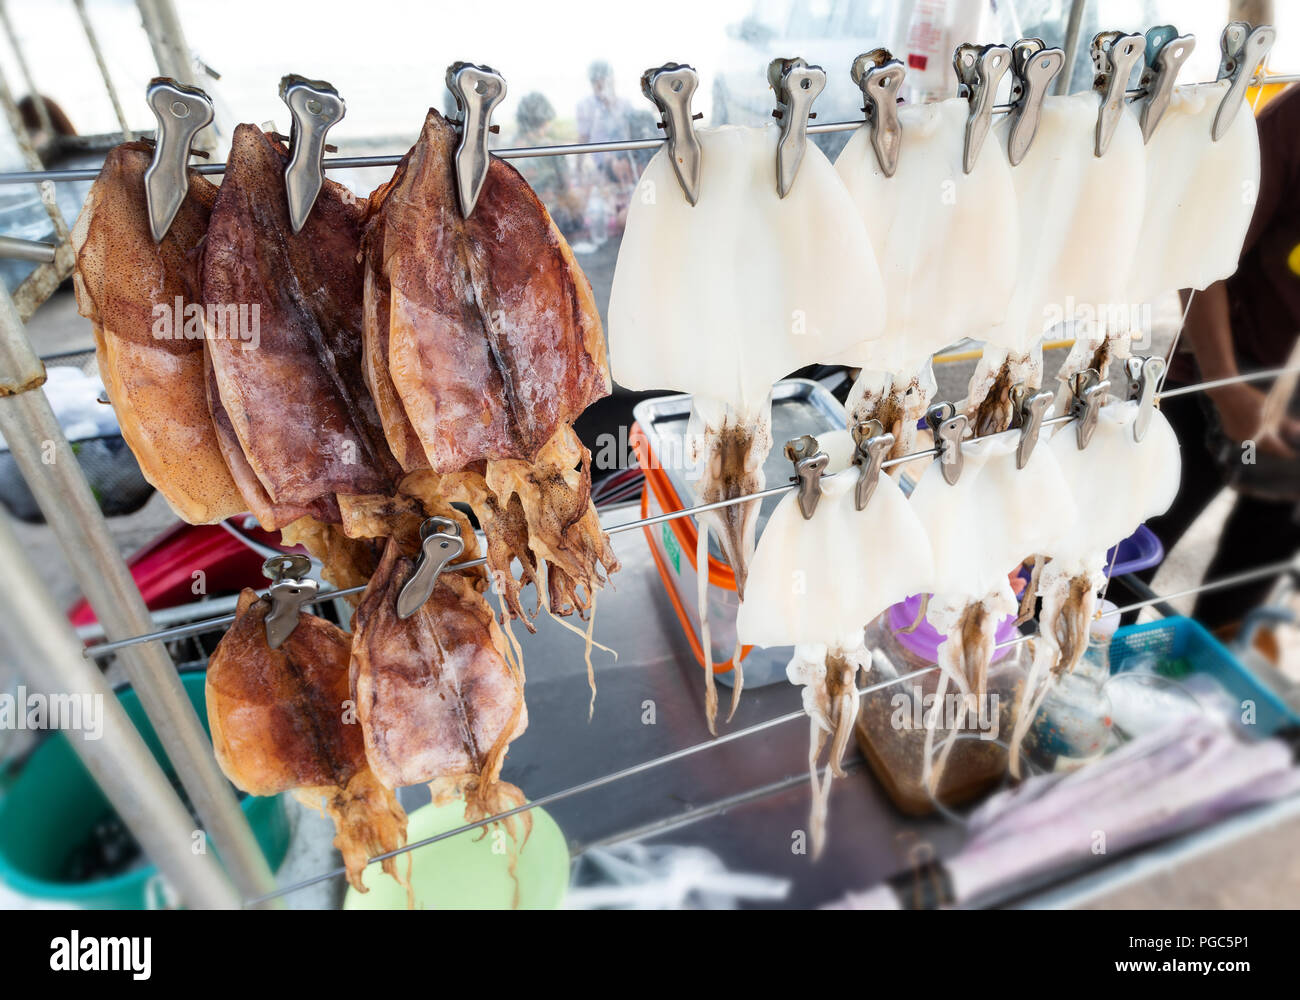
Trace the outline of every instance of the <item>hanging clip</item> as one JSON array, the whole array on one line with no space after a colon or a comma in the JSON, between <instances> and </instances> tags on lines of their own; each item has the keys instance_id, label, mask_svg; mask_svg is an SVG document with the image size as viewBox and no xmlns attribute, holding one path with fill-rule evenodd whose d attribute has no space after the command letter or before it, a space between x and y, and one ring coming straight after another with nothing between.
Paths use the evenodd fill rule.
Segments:
<instances>
[{"instance_id":1,"label":"hanging clip","mask_svg":"<svg viewBox=\"0 0 1300 1000\"><path fill-rule=\"evenodd\" d=\"M898 93L903 82L905 71L903 63L893 57L887 49L878 48L856 57L850 69L851 80L862 90L864 102L863 111L871 131L871 142L881 170L886 177L892 177L896 171L901 148L902 132L898 114Z\"/></svg>"},{"instance_id":2,"label":"hanging clip","mask_svg":"<svg viewBox=\"0 0 1300 1000\"><path fill-rule=\"evenodd\" d=\"M1141 34L1127 34L1117 31L1099 32L1093 39L1091 51L1095 72L1093 88L1102 95L1095 131L1094 155L1100 158L1108 148L1125 108L1127 84L1133 69L1143 57L1146 41Z\"/></svg>"},{"instance_id":3,"label":"hanging clip","mask_svg":"<svg viewBox=\"0 0 1300 1000\"><path fill-rule=\"evenodd\" d=\"M1195 37L1191 34L1179 36L1175 27L1166 25L1152 28L1146 32L1145 63L1139 84L1144 96L1138 99L1142 102L1139 120L1145 143L1149 141L1169 105L1177 75L1195 47Z\"/></svg>"},{"instance_id":4,"label":"hanging clip","mask_svg":"<svg viewBox=\"0 0 1300 1000\"><path fill-rule=\"evenodd\" d=\"M453 519L435 516L425 519L420 528L421 550L412 575L399 592L396 604L396 610L399 618L406 619L414 615L427 601L432 594L439 575L449 562L462 554L464 550L464 543L460 535L460 525Z\"/></svg>"},{"instance_id":5,"label":"hanging clip","mask_svg":"<svg viewBox=\"0 0 1300 1000\"><path fill-rule=\"evenodd\" d=\"M990 128L996 93L1002 77L1011 67L1011 51L1006 45L990 45L980 46L968 43L957 47L954 54L953 63L959 83L957 96L967 98L971 108L965 130L963 169L968 175L972 170Z\"/></svg>"},{"instance_id":6,"label":"hanging clip","mask_svg":"<svg viewBox=\"0 0 1300 1000\"><path fill-rule=\"evenodd\" d=\"M158 120L153 158L144 175L152 239L159 244L167 233L187 194L189 186L188 163L194 138L214 117L212 101L202 90L179 83L169 78L155 78L147 85L146 100Z\"/></svg>"},{"instance_id":7,"label":"hanging clip","mask_svg":"<svg viewBox=\"0 0 1300 1000\"><path fill-rule=\"evenodd\" d=\"M1052 392L1044 390L1030 395L1027 387L1021 382L1011 388L1010 396L1020 432L1016 456L1017 469L1025 468L1038 440L1044 417L1055 396Z\"/></svg>"},{"instance_id":8,"label":"hanging clip","mask_svg":"<svg viewBox=\"0 0 1300 1000\"><path fill-rule=\"evenodd\" d=\"M1137 399L1138 409L1133 425L1133 434L1135 442L1142 442L1150 426L1154 410L1156 389L1165 370L1165 360L1158 356L1143 357L1131 357L1125 361L1125 371L1129 380L1130 398Z\"/></svg>"},{"instance_id":9,"label":"hanging clip","mask_svg":"<svg viewBox=\"0 0 1300 1000\"><path fill-rule=\"evenodd\" d=\"M817 116L811 112L812 104L825 87L827 75L820 66L810 65L801 58L775 58L768 64L768 79L777 96L777 108L772 115L780 120L780 136L777 148L777 187L780 198L784 198L792 187L806 150L808 122Z\"/></svg>"},{"instance_id":10,"label":"hanging clip","mask_svg":"<svg viewBox=\"0 0 1300 1000\"><path fill-rule=\"evenodd\" d=\"M964 414L957 414L955 405L950 402L941 402L930 407L926 413L926 420L933 433L937 455L945 481L951 485L956 484L962 473L964 464L963 440L968 424L968 417Z\"/></svg>"},{"instance_id":11,"label":"hanging clip","mask_svg":"<svg viewBox=\"0 0 1300 1000\"><path fill-rule=\"evenodd\" d=\"M1236 21L1230 23L1224 30L1221 37L1221 62L1216 80L1230 79L1231 83L1217 110L1212 128L1212 138L1216 142L1227 133L1245 97L1246 92L1255 74L1267 56L1276 39L1276 29L1270 25L1251 26L1246 22Z\"/></svg>"},{"instance_id":12,"label":"hanging clip","mask_svg":"<svg viewBox=\"0 0 1300 1000\"><path fill-rule=\"evenodd\" d=\"M333 86L323 81L312 81L294 73L281 78L279 93L291 112L290 157L285 173L285 183L291 227L294 233L301 232L324 183L323 157L327 147L325 140L328 130L344 118L346 106Z\"/></svg>"},{"instance_id":13,"label":"hanging clip","mask_svg":"<svg viewBox=\"0 0 1300 1000\"><path fill-rule=\"evenodd\" d=\"M692 121L702 118L702 114L692 114L691 107L693 96L698 86L698 75L694 68L684 64L668 63L660 67L647 70L641 77L642 93L655 104L663 117L658 127L664 130L669 154L680 185L689 204L693 206L698 204L702 163L702 149Z\"/></svg>"},{"instance_id":14,"label":"hanging clip","mask_svg":"<svg viewBox=\"0 0 1300 1000\"><path fill-rule=\"evenodd\" d=\"M1100 407L1110 387L1109 380L1102 380L1096 369L1086 369L1071 375L1069 383L1074 399L1071 409L1071 416L1076 420L1076 443L1079 450L1087 447L1098 423Z\"/></svg>"},{"instance_id":15,"label":"hanging clip","mask_svg":"<svg viewBox=\"0 0 1300 1000\"><path fill-rule=\"evenodd\" d=\"M490 163L488 135L499 131L499 127L491 124L491 114L505 97L507 87L504 78L490 67L456 61L446 71L446 85L454 97L461 114L461 139L454 156L462 217L469 218L472 214L488 174Z\"/></svg>"},{"instance_id":16,"label":"hanging clip","mask_svg":"<svg viewBox=\"0 0 1300 1000\"><path fill-rule=\"evenodd\" d=\"M829 454L820 450L816 439L811 435L806 434L785 443L784 454L794 463L795 476L791 479L798 482L798 502L803 519L811 519L822 495L821 478L829 462Z\"/></svg>"},{"instance_id":17,"label":"hanging clip","mask_svg":"<svg viewBox=\"0 0 1300 1000\"><path fill-rule=\"evenodd\" d=\"M860 511L866 507L878 484L883 461L895 443L895 435L884 432L880 421L874 419L858 422L851 431L855 446L852 463L859 468L859 476L855 489L855 508Z\"/></svg>"},{"instance_id":18,"label":"hanging clip","mask_svg":"<svg viewBox=\"0 0 1300 1000\"><path fill-rule=\"evenodd\" d=\"M267 643L270 649L277 649L288 639L297 626L303 606L314 600L318 593L318 581L306 577L311 568L310 558L299 554L279 554L264 560L262 574L273 581L266 595L272 607L264 620Z\"/></svg>"},{"instance_id":19,"label":"hanging clip","mask_svg":"<svg viewBox=\"0 0 1300 1000\"><path fill-rule=\"evenodd\" d=\"M1052 81L1064 66L1064 52L1058 48L1046 48L1042 39L1028 38L1017 41L1011 48L1013 77L1012 81L1010 123L1008 134L1008 160L1012 166L1018 165L1027 153L1038 129L1043 101Z\"/></svg>"}]
</instances>

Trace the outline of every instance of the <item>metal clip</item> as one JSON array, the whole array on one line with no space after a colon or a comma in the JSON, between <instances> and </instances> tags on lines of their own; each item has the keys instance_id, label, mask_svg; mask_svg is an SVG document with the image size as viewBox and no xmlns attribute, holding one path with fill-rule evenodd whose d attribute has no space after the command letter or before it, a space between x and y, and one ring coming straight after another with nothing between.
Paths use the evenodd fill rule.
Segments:
<instances>
[{"instance_id":1,"label":"metal clip","mask_svg":"<svg viewBox=\"0 0 1300 1000\"><path fill-rule=\"evenodd\" d=\"M422 607L432 594L439 575L449 562L462 554L464 550L464 543L460 535L460 525L453 519L435 516L426 519L420 527L421 551L413 573L397 595L396 610L399 618L404 619L410 618Z\"/></svg>"},{"instance_id":2,"label":"metal clip","mask_svg":"<svg viewBox=\"0 0 1300 1000\"><path fill-rule=\"evenodd\" d=\"M490 163L488 135L499 131L499 127L491 124L491 114L504 98L507 90L505 79L491 67L456 61L446 71L446 87L452 93L461 112L461 141L456 150L455 161L461 210L464 219L471 216L487 177Z\"/></svg>"},{"instance_id":3,"label":"metal clip","mask_svg":"<svg viewBox=\"0 0 1300 1000\"><path fill-rule=\"evenodd\" d=\"M1059 48L1046 48L1043 39L1027 38L1016 42L1011 48L1013 78L1012 82L1010 124L1008 135L1008 160L1012 166L1018 165L1027 153L1038 128L1043 101L1053 80L1064 66L1064 52Z\"/></svg>"},{"instance_id":4,"label":"metal clip","mask_svg":"<svg viewBox=\"0 0 1300 1000\"><path fill-rule=\"evenodd\" d=\"M1125 108L1127 84L1133 69L1143 57L1146 41L1141 34L1127 34L1117 31L1099 32L1093 39L1091 53L1096 71L1093 88L1102 95L1095 132L1094 154L1098 157L1103 156L1108 148Z\"/></svg>"},{"instance_id":5,"label":"metal clip","mask_svg":"<svg viewBox=\"0 0 1300 1000\"><path fill-rule=\"evenodd\" d=\"M658 125L664 130L669 154L680 185L689 204L693 206L698 204L702 163L702 148L692 122L703 114L692 114L691 107L693 96L698 86L698 75L694 68L686 64L667 63L660 67L649 69L641 76L642 93L655 104L664 119Z\"/></svg>"},{"instance_id":6,"label":"metal clip","mask_svg":"<svg viewBox=\"0 0 1300 1000\"><path fill-rule=\"evenodd\" d=\"M828 454L820 450L814 436L805 434L786 443L784 450L786 456L794 465L795 475L791 481L799 481L798 502L803 519L811 519L822 495L821 478L829 462Z\"/></svg>"},{"instance_id":7,"label":"metal clip","mask_svg":"<svg viewBox=\"0 0 1300 1000\"><path fill-rule=\"evenodd\" d=\"M1167 25L1151 28L1146 32L1145 65L1138 87L1143 91L1140 121L1144 142L1148 142L1168 107L1177 76L1186 60L1195 48L1195 37L1191 34L1179 36L1175 27Z\"/></svg>"},{"instance_id":8,"label":"metal clip","mask_svg":"<svg viewBox=\"0 0 1300 1000\"><path fill-rule=\"evenodd\" d=\"M1076 423L1076 446L1081 450L1087 447L1098 423L1100 407L1110 387L1109 380L1102 380L1096 369L1086 369L1071 375L1069 384L1074 397L1071 414Z\"/></svg>"},{"instance_id":9,"label":"metal clip","mask_svg":"<svg viewBox=\"0 0 1300 1000\"><path fill-rule=\"evenodd\" d=\"M968 417L964 414L957 414L955 405L950 402L941 402L930 407L926 413L926 420L933 433L937 455L945 481L951 485L956 484L962 473L964 464L963 440L968 424Z\"/></svg>"},{"instance_id":10,"label":"metal clip","mask_svg":"<svg viewBox=\"0 0 1300 1000\"><path fill-rule=\"evenodd\" d=\"M187 194L189 185L188 164L193 140L202 129L213 121L214 113L212 100L199 88L181 84L170 78L155 78L147 85L146 100L158 120L153 158L145 174L145 184L152 239L159 244L167 233Z\"/></svg>"},{"instance_id":11,"label":"metal clip","mask_svg":"<svg viewBox=\"0 0 1300 1000\"><path fill-rule=\"evenodd\" d=\"M858 56L851 65L850 73L852 80L862 91L864 102L863 111L871 130L871 141L882 173L887 177L892 177L896 171L901 148L902 132L897 106L898 96L905 74L904 65L885 48L878 48Z\"/></svg>"},{"instance_id":12,"label":"metal clip","mask_svg":"<svg viewBox=\"0 0 1300 1000\"><path fill-rule=\"evenodd\" d=\"M1237 21L1229 23L1221 35L1221 62L1216 80L1228 79L1232 81L1217 110L1212 129L1212 138L1216 142L1227 133L1241 105L1253 77L1267 56L1276 38L1276 29L1270 25L1251 26L1246 22Z\"/></svg>"},{"instance_id":13,"label":"metal clip","mask_svg":"<svg viewBox=\"0 0 1300 1000\"><path fill-rule=\"evenodd\" d=\"M267 643L270 649L277 649L289 638L298 624L303 606L317 598L319 583L307 577L311 567L310 558L299 554L279 554L264 560L262 574L273 581L267 593L271 608L264 620Z\"/></svg>"},{"instance_id":14,"label":"metal clip","mask_svg":"<svg viewBox=\"0 0 1300 1000\"><path fill-rule=\"evenodd\" d=\"M1030 395L1027 387L1022 382L1011 388L1010 396L1020 431L1016 460L1017 469L1024 469L1037 443L1044 417L1055 396L1052 392L1044 390Z\"/></svg>"},{"instance_id":15,"label":"metal clip","mask_svg":"<svg viewBox=\"0 0 1300 1000\"><path fill-rule=\"evenodd\" d=\"M990 45L980 46L968 43L958 46L954 54L953 63L959 83L957 96L967 98L971 108L965 131L963 169L968 175L973 169L984 141L989 131L996 93L1002 77L1011 67L1011 51L1006 45Z\"/></svg>"},{"instance_id":16,"label":"metal clip","mask_svg":"<svg viewBox=\"0 0 1300 1000\"><path fill-rule=\"evenodd\" d=\"M787 59L778 57L769 63L768 79L777 96L777 108L772 115L780 120L780 136L777 149L777 191L783 199L791 190L806 150L808 121L817 117L811 110L813 103L826 85L826 74L820 66L810 65L802 58Z\"/></svg>"},{"instance_id":17,"label":"metal clip","mask_svg":"<svg viewBox=\"0 0 1300 1000\"><path fill-rule=\"evenodd\" d=\"M851 431L855 446L852 462L859 468L859 478L855 488L855 508L860 511L866 507L878 484L883 461L895 443L895 435L884 432L880 421L872 419L858 422Z\"/></svg>"},{"instance_id":18,"label":"metal clip","mask_svg":"<svg viewBox=\"0 0 1300 1000\"><path fill-rule=\"evenodd\" d=\"M1132 357L1125 361L1125 372L1129 381L1130 398L1135 398L1139 406L1133 425L1133 433L1135 442L1142 442L1150 426L1154 410L1156 389L1165 370L1165 360L1158 356Z\"/></svg>"},{"instance_id":19,"label":"metal clip","mask_svg":"<svg viewBox=\"0 0 1300 1000\"><path fill-rule=\"evenodd\" d=\"M345 116L346 106L335 88L327 82L309 80L294 73L281 78L279 93L291 112L290 157L285 173L285 183L291 227L294 233L301 232L324 183L323 157L326 150L326 133Z\"/></svg>"}]
</instances>

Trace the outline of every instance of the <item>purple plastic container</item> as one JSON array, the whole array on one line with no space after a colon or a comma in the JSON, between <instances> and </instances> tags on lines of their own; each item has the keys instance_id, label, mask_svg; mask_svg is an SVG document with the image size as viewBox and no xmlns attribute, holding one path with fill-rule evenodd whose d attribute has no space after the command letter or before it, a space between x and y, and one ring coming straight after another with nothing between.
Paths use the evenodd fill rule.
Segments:
<instances>
[{"instance_id":1,"label":"purple plastic container","mask_svg":"<svg viewBox=\"0 0 1300 1000\"><path fill-rule=\"evenodd\" d=\"M1141 525L1134 533L1109 551L1107 555L1107 564L1114 560L1111 576L1117 576L1149 569L1161 563L1165 554L1161 541L1147 526Z\"/></svg>"},{"instance_id":2,"label":"purple plastic container","mask_svg":"<svg viewBox=\"0 0 1300 1000\"><path fill-rule=\"evenodd\" d=\"M888 623L897 640L906 650L929 663L937 663L939 646L947 638L933 627L925 617L913 632L901 632L915 621L921 606L922 595L914 595L888 608ZM1015 615L1005 618L998 626L996 633L996 642L1000 644L1014 638L1018 633L1014 625ZM992 662L1000 661L1011 652L1010 648L994 650Z\"/></svg>"}]
</instances>

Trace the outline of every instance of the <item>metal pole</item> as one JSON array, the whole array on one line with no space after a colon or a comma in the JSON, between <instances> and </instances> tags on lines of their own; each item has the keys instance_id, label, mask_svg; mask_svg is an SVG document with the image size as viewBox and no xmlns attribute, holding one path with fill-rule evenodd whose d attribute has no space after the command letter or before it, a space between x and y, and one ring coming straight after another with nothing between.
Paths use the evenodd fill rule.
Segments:
<instances>
[{"instance_id":1,"label":"metal pole","mask_svg":"<svg viewBox=\"0 0 1300 1000\"><path fill-rule=\"evenodd\" d=\"M193 55L185 36L180 19L171 0L137 0L137 6L161 75L171 77L182 83L198 87L199 83L195 71ZM191 148L209 152L215 151L217 143L213 126L208 126L201 130Z\"/></svg>"},{"instance_id":2,"label":"metal pole","mask_svg":"<svg viewBox=\"0 0 1300 1000\"><path fill-rule=\"evenodd\" d=\"M84 0L73 0L76 9L90 47L94 56L105 85L106 91L123 134L124 141L132 141L133 134L129 127L95 32L87 13Z\"/></svg>"},{"instance_id":3,"label":"metal pole","mask_svg":"<svg viewBox=\"0 0 1300 1000\"><path fill-rule=\"evenodd\" d=\"M0 510L0 557L6 570L0 574L0 633L23 667L28 682L54 703L81 707L82 731L70 728L71 720L50 718L47 723L64 728L69 743L160 872L186 905L196 909L230 909L239 907L241 899L212 852L194 853L194 821L98 670L85 660L68 624L45 587L37 582L37 573L13 531L7 514ZM86 737L89 730L97 730L97 738ZM97 718L103 729L89 721Z\"/></svg>"},{"instance_id":4,"label":"metal pole","mask_svg":"<svg viewBox=\"0 0 1300 1000\"><path fill-rule=\"evenodd\" d=\"M148 610L109 534L105 520L43 392L33 391L44 382L44 368L32 349L9 294L0 294L0 431L106 634L121 639L152 628ZM152 641L124 655L123 664L147 714L226 867L244 897L262 896L274 887L274 879L229 784L216 763L211 746L164 645Z\"/></svg>"},{"instance_id":5,"label":"metal pole","mask_svg":"<svg viewBox=\"0 0 1300 1000\"><path fill-rule=\"evenodd\" d=\"M1069 13L1064 48L1064 60L1062 70L1056 79L1054 93L1058 95L1068 94L1079 43L1083 12L1086 6L1086 0L1072 0Z\"/></svg>"},{"instance_id":6,"label":"metal pole","mask_svg":"<svg viewBox=\"0 0 1300 1000\"><path fill-rule=\"evenodd\" d=\"M6 4L0 0L0 18L14 54L19 71L27 86L38 122L45 134L46 142L52 141L55 137L55 130L43 97L38 92L26 59L9 17Z\"/></svg>"}]
</instances>

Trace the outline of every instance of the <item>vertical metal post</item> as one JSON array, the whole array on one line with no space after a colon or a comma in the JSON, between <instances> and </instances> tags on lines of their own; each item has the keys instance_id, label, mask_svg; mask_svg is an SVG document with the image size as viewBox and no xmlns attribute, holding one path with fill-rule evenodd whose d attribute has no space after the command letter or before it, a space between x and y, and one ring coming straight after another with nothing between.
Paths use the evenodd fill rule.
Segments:
<instances>
[{"instance_id":1,"label":"vertical metal post","mask_svg":"<svg viewBox=\"0 0 1300 1000\"><path fill-rule=\"evenodd\" d=\"M20 664L26 681L49 699L46 705L76 706L80 710L82 730L70 729L70 719L47 719L64 727L69 743L139 843L184 904L194 909L228 909L237 907L241 900L212 852L194 853L194 822L96 666L87 661L65 618L59 611L13 531L7 513L0 511L0 560L6 569L0 573L0 633ZM97 738L86 738L87 731L96 731Z\"/></svg>"},{"instance_id":2,"label":"vertical metal post","mask_svg":"<svg viewBox=\"0 0 1300 1000\"><path fill-rule=\"evenodd\" d=\"M1082 18L1086 5L1086 0L1072 0L1069 13L1064 48L1064 64L1056 80L1054 93L1058 95L1068 94L1079 44Z\"/></svg>"},{"instance_id":3,"label":"vertical metal post","mask_svg":"<svg viewBox=\"0 0 1300 1000\"><path fill-rule=\"evenodd\" d=\"M129 127L95 32L87 13L84 0L73 0L76 9L89 45L92 51L123 135L123 140L130 142L133 138L133 134Z\"/></svg>"},{"instance_id":4,"label":"vertical metal post","mask_svg":"<svg viewBox=\"0 0 1300 1000\"><path fill-rule=\"evenodd\" d=\"M141 14L144 28L154 54L161 75L171 77L182 83L198 86L200 82L195 72L193 56L172 0L137 0L137 6ZM216 149L215 132L209 125L199 133L192 148L210 152Z\"/></svg>"},{"instance_id":5,"label":"vertical metal post","mask_svg":"<svg viewBox=\"0 0 1300 1000\"><path fill-rule=\"evenodd\" d=\"M0 290L0 431L76 576L77 581L109 638L121 638L153 629L146 606L110 536L101 511L43 392L37 390L44 380L44 368L31 347L10 297ZM212 748L164 645L153 641L123 651L123 664L144 708L220 856L245 899L263 895L273 890L275 880L229 785L215 761Z\"/></svg>"}]
</instances>

